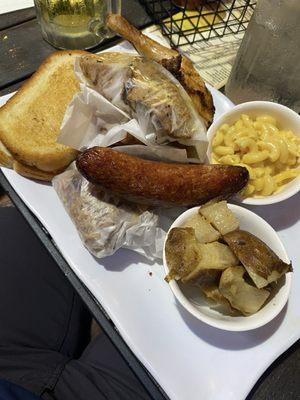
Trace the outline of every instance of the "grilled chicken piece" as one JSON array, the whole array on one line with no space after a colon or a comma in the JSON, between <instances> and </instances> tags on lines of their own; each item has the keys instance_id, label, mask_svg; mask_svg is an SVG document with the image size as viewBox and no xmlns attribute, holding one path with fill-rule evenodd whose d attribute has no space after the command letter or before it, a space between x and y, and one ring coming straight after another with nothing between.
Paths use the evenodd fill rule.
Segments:
<instances>
[{"instance_id":1,"label":"grilled chicken piece","mask_svg":"<svg viewBox=\"0 0 300 400\"><path fill-rule=\"evenodd\" d=\"M141 57L122 53L104 53L96 57L85 56L80 59L80 66L83 73L97 91L114 104L137 119L146 132L156 132L158 143L161 136L163 141L166 135L175 139L189 139L199 132L205 131L205 126L197 114L189 97L176 82L172 75L158 64ZM118 81L118 85L112 83Z\"/></svg>"},{"instance_id":2,"label":"grilled chicken piece","mask_svg":"<svg viewBox=\"0 0 300 400\"><path fill-rule=\"evenodd\" d=\"M189 95L192 100L195 107L199 114L204 120L208 129L213 121L214 114L215 110L212 95L206 87L204 82L190 60L183 55L180 69L178 75L177 73L177 78Z\"/></svg>"},{"instance_id":3,"label":"grilled chicken piece","mask_svg":"<svg viewBox=\"0 0 300 400\"><path fill-rule=\"evenodd\" d=\"M110 14L107 19L107 26L119 35L123 37L131 43L132 43L138 52L140 54L147 58L157 62L161 64L168 70L172 73L175 74L179 72L181 63L181 55L175 50L167 48L163 46L157 42L148 37L144 35L137 29L129 23L126 19L119 15L115 14Z\"/></svg>"},{"instance_id":4,"label":"grilled chicken piece","mask_svg":"<svg viewBox=\"0 0 300 400\"><path fill-rule=\"evenodd\" d=\"M168 48L156 42L143 34L120 15L110 14L107 19L107 26L112 30L133 44L133 45L140 54L163 65L167 69L176 77L185 89L191 98L198 113L205 121L207 127L209 127L213 120L214 112L215 111L211 94L206 87L204 82L194 67L192 62L186 57L179 54L176 50Z\"/></svg>"},{"instance_id":5,"label":"grilled chicken piece","mask_svg":"<svg viewBox=\"0 0 300 400\"><path fill-rule=\"evenodd\" d=\"M137 56L123 53L108 52L97 55L92 55L81 57L79 60L79 65L84 76L94 88L99 93L105 97L109 101L122 110L128 113L130 112L130 107L125 103L123 98L124 84L131 64L136 60Z\"/></svg>"},{"instance_id":6,"label":"grilled chicken piece","mask_svg":"<svg viewBox=\"0 0 300 400\"><path fill-rule=\"evenodd\" d=\"M197 132L195 128L194 118L192 118L192 102L189 102L188 96L175 85L164 73L165 71L156 63L143 59L135 62L130 69L127 82L125 84L125 98L130 107L134 112L144 115L148 112L150 117L149 122L154 125L158 135L168 135L174 138L184 138L182 139L192 138ZM200 129L205 130L205 126L202 125ZM151 130L146 127L146 131Z\"/></svg>"}]
</instances>

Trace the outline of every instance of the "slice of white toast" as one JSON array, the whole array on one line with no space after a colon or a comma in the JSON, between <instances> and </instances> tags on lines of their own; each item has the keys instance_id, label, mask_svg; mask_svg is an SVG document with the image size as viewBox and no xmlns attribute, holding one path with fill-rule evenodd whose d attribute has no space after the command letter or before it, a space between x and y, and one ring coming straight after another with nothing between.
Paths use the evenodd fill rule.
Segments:
<instances>
[{"instance_id":1,"label":"slice of white toast","mask_svg":"<svg viewBox=\"0 0 300 400\"><path fill-rule=\"evenodd\" d=\"M37 179L50 180L52 176L66 168L76 157L77 151L56 142L66 109L73 97L79 90L79 82L74 73L74 67L75 57L90 54L82 51L60 51L52 54L25 83L21 88L0 110L0 157L0 164L16 169L20 174Z\"/></svg>"}]
</instances>

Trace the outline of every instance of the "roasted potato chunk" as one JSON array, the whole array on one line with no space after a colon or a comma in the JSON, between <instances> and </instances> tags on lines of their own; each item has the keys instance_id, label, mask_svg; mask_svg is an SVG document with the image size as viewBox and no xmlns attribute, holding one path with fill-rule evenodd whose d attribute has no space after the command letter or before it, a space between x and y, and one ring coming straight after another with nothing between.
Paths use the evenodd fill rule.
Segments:
<instances>
[{"instance_id":1,"label":"roasted potato chunk","mask_svg":"<svg viewBox=\"0 0 300 400\"><path fill-rule=\"evenodd\" d=\"M203 244L198 242L196 238L194 229L189 227L184 228L173 228L170 232L167 239L165 247L166 260L170 271L166 278L168 283L171 279L181 280L183 283L196 280L201 274L212 275L217 275L210 270L222 270L230 266L238 265L239 261L227 245L217 242Z\"/></svg>"},{"instance_id":2,"label":"roasted potato chunk","mask_svg":"<svg viewBox=\"0 0 300 400\"><path fill-rule=\"evenodd\" d=\"M218 286L221 275L223 270L221 269L201 269L201 271L199 271L199 274L196 279L193 280L193 284L195 284L200 287L209 285L216 285Z\"/></svg>"},{"instance_id":3,"label":"roasted potato chunk","mask_svg":"<svg viewBox=\"0 0 300 400\"><path fill-rule=\"evenodd\" d=\"M232 307L240 311L245 315L255 314L263 305L271 293L265 289L259 289L247 283L246 282L243 277L246 271L243 266L237 266L228 268L223 272L220 281L219 288L220 292L230 303Z\"/></svg>"},{"instance_id":4,"label":"roasted potato chunk","mask_svg":"<svg viewBox=\"0 0 300 400\"><path fill-rule=\"evenodd\" d=\"M184 283L198 279L203 271L212 270L223 270L231 266L239 265L239 262L237 258L227 245L217 242L212 243L203 244L199 243L198 246L198 252L199 256L196 264L192 270L186 275L182 278L182 282Z\"/></svg>"},{"instance_id":5,"label":"roasted potato chunk","mask_svg":"<svg viewBox=\"0 0 300 400\"><path fill-rule=\"evenodd\" d=\"M196 237L199 242L202 243L208 243L216 241L220 238L220 233L216 230L213 227L201 214L197 214L197 215L190 217L186 222L184 226L186 227L190 227L194 228Z\"/></svg>"},{"instance_id":6,"label":"roasted potato chunk","mask_svg":"<svg viewBox=\"0 0 300 400\"><path fill-rule=\"evenodd\" d=\"M208 299L213 301L219 304L227 303L228 301L221 293L217 285L212 284L209 284L200 286L201 288L201 289Z\"/></svg>"},{"instance_id":7,"label":"roasted potato chunk","mask_svg":"<svg viewBox=\"0 0 300 400\"><path fill-rule=\"evenodd\" d=\"M167 282L173 279L178 280L191 273L196 267L200 261L201 256L199 251L198 244L195 236L195 232L193 228L173 228L169 233L166 241L165 248L165 252L167 264L169 268L169 273L165 278Z\"/></svg>"},{"instance_id":8,"label":"roasted potato chunk","mask_svg":"<svg viewBox=\"0 0 300 400\"><path fill-rule=\"evenodd\" d=\"M201 207L199 211L222 235L224 235L239 228L239 222L235 215L231 212L227 206L227 201L221 201L213 204L210 203Z\"/></svg>"},{"instance_id":9,"label":"roasted potato chunk","mask_svg":"<svg viewBox=\"0 0 300 400\"><path fill-rule=\"evenodd\" d=\"M288 264L284 262L263 242L251 233L242 230L238 230L227 234L223 236L225 241L238 258L245 268L253 281L258 288L262 288L268 285L268 284L277 280L285 273L292 270L291 264Z\"/></svg>"},{"instance_id":10,"label":"roasted potato chunk","mask_svg":"<svg viewBox=\"0 0 300 400\"><path fill-rule=\"evenodd\" d=\"M217 284L205 284L200 286L201 291L203 292L208 300L211 304L211 307L215 309L224 314L235 314L238 312L234 309L233 309L230 303L221 293Z\"/></svg>"}]
</instances>

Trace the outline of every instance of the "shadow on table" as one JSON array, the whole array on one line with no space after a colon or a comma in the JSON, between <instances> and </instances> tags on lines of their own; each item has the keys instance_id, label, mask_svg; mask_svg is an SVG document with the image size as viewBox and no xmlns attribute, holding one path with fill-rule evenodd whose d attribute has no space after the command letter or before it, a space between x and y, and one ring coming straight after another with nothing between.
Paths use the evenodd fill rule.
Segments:
<instances>
[{"instance_id":1,"label":"shadow on table","mask_svg":"<svg viewBox=\"0 0 300 400\"><path fill-rule=\"evenodd\" d=\"M252 206L242 205L260 216L264 219L277 231L285 229L290 227L296 224L300 219L300 209L299 205L300 201L300 193L297 194L286 200L279 203L269 205L259 206Z\"/></svg>"},{"instance_id":2,"label":"shadow on table","mask_svg":"<svg viewBox=\"0 0 300 400\"><path fill-rule=\"evenodd\" d=\"M97 262L99 264L107 270L115 272L120 272L128 267L133 264L146 264L148 267L156 263L150 260L144 256L132 250L124 249L119 249L114 255L105 257L100 259L95 257L94 258Z\"/></svg>"},{"instance_id":3,"label":"shadow on table","mask_svg":"<svg viewBox=\"0 0 300 400\"><path fill-rule=\"evenodd\" d=\"M287 303L281 312L272 321L260 328L248 331L240 332L230 332L212 327L202 322L189 313L176 301L177 308L182 318L192 332L205 342L220 349L231 350L241 350L256 347L271 337L277 330L280 326L283 320L287 310Z\"/></svg>"}]
</instances>

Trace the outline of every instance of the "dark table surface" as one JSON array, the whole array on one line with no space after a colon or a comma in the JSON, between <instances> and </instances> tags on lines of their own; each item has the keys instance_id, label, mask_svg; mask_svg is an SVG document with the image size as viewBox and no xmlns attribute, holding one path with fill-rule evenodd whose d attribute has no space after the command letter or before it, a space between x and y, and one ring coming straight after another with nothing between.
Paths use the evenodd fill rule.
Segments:
<instances>
[{"instance_id":1,"label":"dark table surface","mask_svg":"<svg viewBox=\"0 0 300 400\"><path fill-rule=\"evenodd\" d=\"M41 62L50 54L56 50L42 39L33 7L25 10L21 10L11 13L0 15L0 96L10 93L18 89L24 80L26 80L36 69ZM257 383L246 400L289 400L300 399L300 341L299 341L274 362ZM140 27L147 26L151 21L139 3L135 0L125 0L123 3L123 15L136 25ZM4 207L13 206L0 186L0 207ZM96 51L114 44L119 40L117 37L105 42L93 51Z\"/></svg>"}]
</instances>

